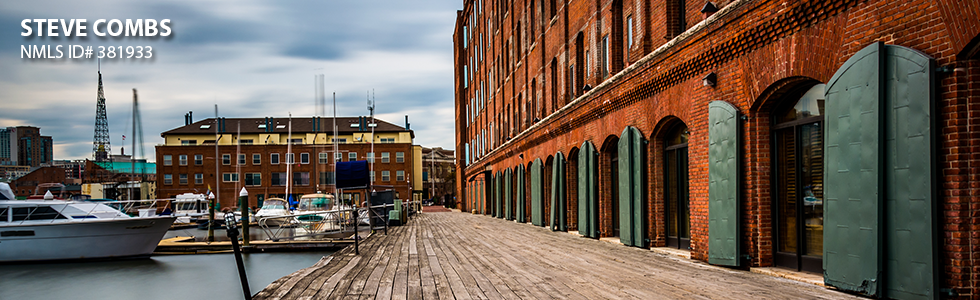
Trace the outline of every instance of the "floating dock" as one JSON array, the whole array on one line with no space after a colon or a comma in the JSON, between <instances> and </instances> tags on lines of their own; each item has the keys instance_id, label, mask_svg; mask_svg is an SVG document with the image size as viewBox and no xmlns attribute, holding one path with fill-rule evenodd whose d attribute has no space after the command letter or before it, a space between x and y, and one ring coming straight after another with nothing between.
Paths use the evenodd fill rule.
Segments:
<instances>
[{"instance_id":1,"label":"floating dock","mask_svg":"<svg viewBox=\"0 0 980 300\"><path fill-rule=\"evenodd\" d=\"M250 241L250 245L246 247L242 247L242 251L246 253L304 251L320 251L324 250L333 251L337 251L354 244L354 239L325 239L323 240L282 240L278 241L258 240ZM200 238L190 237L174 237L161 240L154 252L153 255L201 254L222 253L230 253L233 249L230 241L220 241L210 242L196 241ZM361 236L362 240L366 240L370 236L370 232L364 231Z\"/></svg>"}]
</instances>

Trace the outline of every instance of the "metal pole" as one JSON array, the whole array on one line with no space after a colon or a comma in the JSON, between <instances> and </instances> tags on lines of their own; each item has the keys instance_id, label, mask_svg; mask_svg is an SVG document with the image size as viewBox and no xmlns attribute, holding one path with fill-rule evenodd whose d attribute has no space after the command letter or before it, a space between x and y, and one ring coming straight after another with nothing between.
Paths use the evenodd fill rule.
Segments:
<instances>
[{"instance_id":1,"label":"metal pole","mask_svg":"<svg viewBox=\"0 0 980 300\"><path fill-rule=\"evenodd\" d=\"M244 296L244 299L251 300L251 295L248 283L247 276L242 257L241 250L238 243L238 238L239 232L233 222L227 221L230 217L233 221L234 215L230 213L225 215L226 223L227 235L231 241L233 248Z\"/></svg>"},{"instance_id":2,"label":"metal pole","mask_svg":"<svg viewBox=\"0 0 980 300\"><path fill-rule=\"evenodd\" d=\"M208 196L209 210L208 212L209 216L208 225L208 229L207 242L214 242L214 229L213 227L215 223L215 203L214 199L215 199L213 194L209 194Z\"/></svg>"},{"instance_id":3,"label":"metal pole","mask_svg":"<svg viewBox=\"0 0 980 300\"><path fill-rule=\"evenodd\" d=\"M239 201L240 209L242 213L242 221L243 237L242 235L243 242L243 246L248 247L250 235L249 234L249 217L248 198L248 194L247 190L243 187L240 192L239 197Z\"/></svg>"}]
</instances>

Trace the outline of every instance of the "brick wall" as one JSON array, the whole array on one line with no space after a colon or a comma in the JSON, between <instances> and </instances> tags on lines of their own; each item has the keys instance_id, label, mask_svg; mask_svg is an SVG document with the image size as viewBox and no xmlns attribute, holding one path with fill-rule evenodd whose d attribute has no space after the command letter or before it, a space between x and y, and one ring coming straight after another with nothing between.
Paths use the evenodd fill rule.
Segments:
<instances>
[{"instance_id":1,"label":"brick wall","mask_svg":"<svg viewBox=\"0 0 980 300\"><path fill-rule=\"evenodd\" d=\"M559 1L555 18L544 17L544 22L525 21L531 2L518 1L503 21L537 26L516 69L503 76L511 86L487 92L497 101L509 101L513 107L527 106L519 102L537 98L544 104L542 119L505 140L497 140L479 160L459 171L467 177L487 169L503 170L561 153L575 153L585 140L604 150L608 137L616 138L626 126L636 127L650 142L647 154L647 231L653 247L665 246L663 166L664 130L680 122L690 128L689 167L693 259L707 260L707 183L707 104L715 99L730 102L746 117L742 127L743 149L743 246L752 266L773 265L773 217L770 178L772 171L770 130L773 108L792 99L794 91L828 80L853 53L876 41L913 48L937 59L938 65L956 69L940 76L940 152L942 211L942 257L945 285L963 296L980 295L980 266L975 259L980 256L980 199L980 163L980 126L976 125L980 111L980 64L975 57L964 57L980 32L980 4L951 0L889 2L869 0L803 1L716 1L724 9L702 24L699 11L705 1L685 1L683 26L689 31L674 39L664 39L670 29L668 13L679 1L622 1L605 0L592 2L574 1L567 5ZM598 63L601 36L616 33L610 25L620 6L624 17L633 16L636 47L620 51L623 71L602 79ZM580 62L574 41L582 34L589 72L582 77L595 88L570 102L566 99L569 63ZM606 237L611 231L611 195L607 159L600 159L600 227ZM504 113L492 103L475 123L462 125L457 132L472 134L486 128L488 120ZM491 33L488 58L496 56L513 33L506 27L499 33ZM577 227L577 199L572 192L568 193L569 231ZM716 87L703 86L700 79L711 71L718 75ZM487 59L473 78L484 78L486 71L497 68ZM469 99L472 91L457 89L459 99ZM550 202L550 179L545 183L546 205ZM567 180L569 191L576 191L577 180ZM576 157L569 155L568 175L573 176L572 162ZM485 2L484 15L493 10L493 5ZM476 2L464 1L466 8ZM530 94L536 97L515 97Z\"/></svg>"}]
</instances>

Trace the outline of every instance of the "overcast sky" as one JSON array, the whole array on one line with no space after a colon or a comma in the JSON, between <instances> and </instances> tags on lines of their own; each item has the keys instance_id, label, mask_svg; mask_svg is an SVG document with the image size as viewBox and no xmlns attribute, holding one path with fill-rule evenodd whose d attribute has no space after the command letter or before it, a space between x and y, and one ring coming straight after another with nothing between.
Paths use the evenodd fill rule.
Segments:
<instances>
[{"instance_id":1,"label":"overcast sky","mask_svg":"<svg viewBox=\"0 0 980 300\"><path fill-rule=\"evenodd\" d=\"M337 92L337 116L367 115L366 92L374 89L378 118L403 126L406 114L416 135L415 144L454 149L452 35L456 12L462 5L459 0L399 1L366 0L284 1L171 1L102 0L98 1L2 1L0 10L0 126L35 126L54 140L54 159L91 159L97 97L98 67L97 59L21 59L21 45L59 45L112 46L152 46L153 59L102 59L102 70L113 154L118 154L122 145L131 154L132 88L138 89L146 157L155 161L154 146L163 142L160 133L183 125L183 115L192 110L195 121L214 116L214 105L218 104L221 117L312 116L315 112L314 74L324 74L328 105L326 114L331 116L330 93ZM86 19L89 27L98 19L171 19L172 36L164 38L104 38L92 36L91 29L88 38L23 37L22 19Z\"/></svg>"}]
</instances>

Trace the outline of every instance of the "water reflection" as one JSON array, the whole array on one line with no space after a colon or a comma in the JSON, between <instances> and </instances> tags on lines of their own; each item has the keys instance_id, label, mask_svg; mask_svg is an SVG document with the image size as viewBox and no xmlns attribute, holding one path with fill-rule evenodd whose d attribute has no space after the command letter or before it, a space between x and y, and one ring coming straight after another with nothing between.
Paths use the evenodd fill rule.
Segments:
<instances>
[{"instance_id":1,"label":"water reflection","mask_svg":"<svg viewBox=\"0 0 980 300\"><path fill-rule=\"evenodd\" d=\"M234 256L230 254L212 254L208 255L191 255L157 256L148 259L94 262L0 265L0 299L138 299L142 300L163 299L242 299L242 294ZM251 291L256 293L278 278L312 265L331 252L304 252L300 253L259 253L243 255Z\"/></svg>"}]
</instances>

